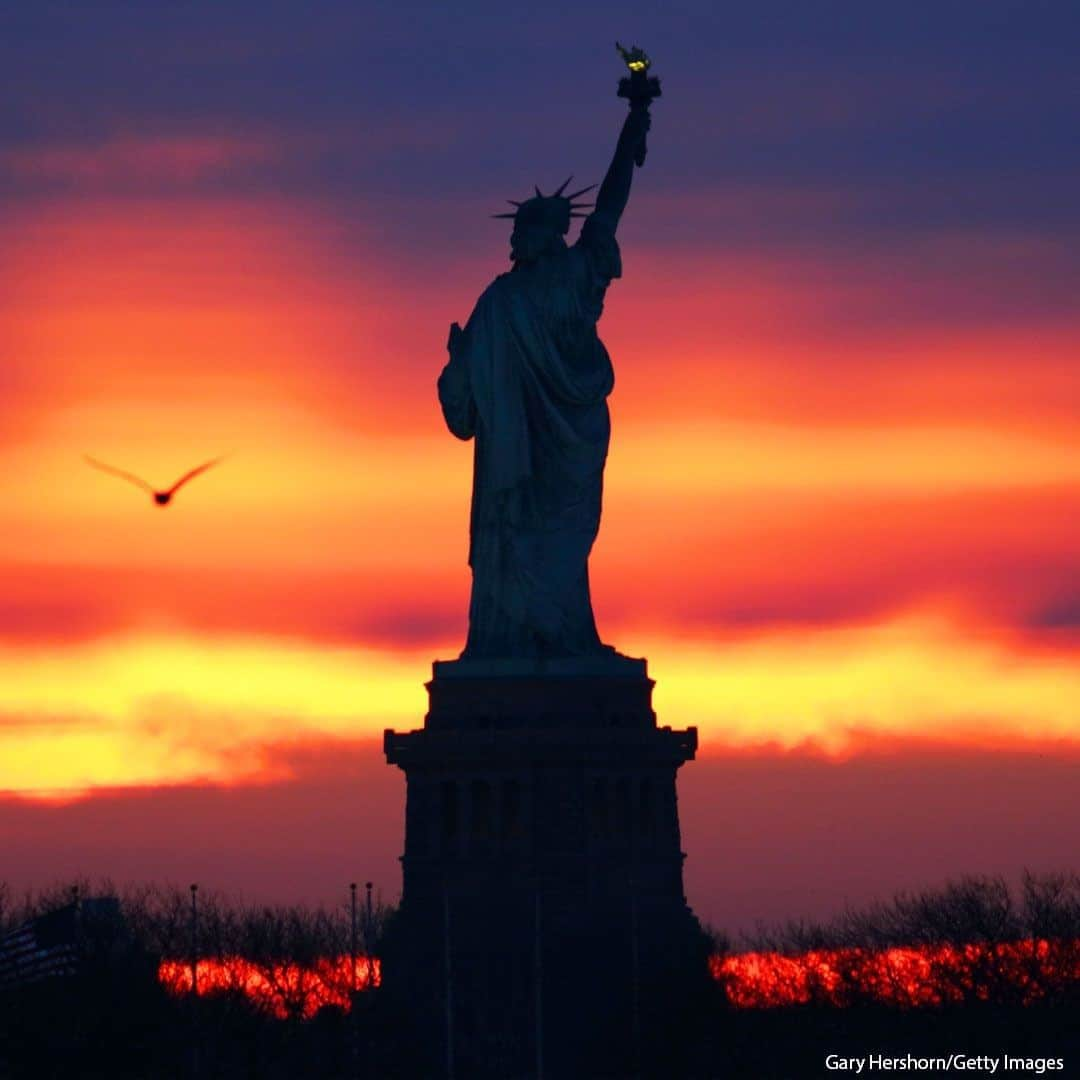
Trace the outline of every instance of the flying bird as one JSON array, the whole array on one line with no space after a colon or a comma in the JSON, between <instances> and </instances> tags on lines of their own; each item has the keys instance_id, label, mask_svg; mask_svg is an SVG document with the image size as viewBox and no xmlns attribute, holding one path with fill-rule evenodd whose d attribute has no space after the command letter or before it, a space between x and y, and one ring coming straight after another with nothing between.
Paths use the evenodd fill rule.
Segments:
<instances>
[{"instance_id":1,"label":"flying bird","mask_svg":"<svg viewBox=\"0 0 1080 1080\"><path fill-rule=\"evenodd\" d=\"M164 490L156 490L141 478L134 474L99 461L88 455L83 455L86 463L99 470L126 480L131 483L150 493L155 504L163 507L168 505L175 494L181 487L202 473L224 460L224 457L214 458L192 469L179 478L172 486Z\"/></svg>"}]
</instances>

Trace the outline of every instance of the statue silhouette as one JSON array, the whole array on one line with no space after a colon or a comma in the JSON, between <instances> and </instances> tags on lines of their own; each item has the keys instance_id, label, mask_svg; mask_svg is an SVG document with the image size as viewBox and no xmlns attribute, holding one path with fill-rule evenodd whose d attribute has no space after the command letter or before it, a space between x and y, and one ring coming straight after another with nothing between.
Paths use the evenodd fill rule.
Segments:
<instances>
[{"instance_id":1,"label":"statue silhouette","mask_svg":"<svg viewBox=\"0 0 1080 1080\"><path fill-rule=\"evenodd\" d=\"M573 216L584 216L573 200L590 188L564 196L569 180L550 196L537 194L499 217L512 218L511 271L500 275L481 295L464 329L452 324L448 344L450 357L437 385L448 429L460 439L475 438L469 561L473 577L465 658L570 657L615 653L598 636L591 603L587 561L600 524L603 471L610 431L607 397L613 386L612 363L596 329L608 285L622 274L616 228L628 201L634 167L644 161L650 102L660 88L636 70L625 83L631 103L608 170L575 244L564 242Z\"/></svg>"}]
</instances>

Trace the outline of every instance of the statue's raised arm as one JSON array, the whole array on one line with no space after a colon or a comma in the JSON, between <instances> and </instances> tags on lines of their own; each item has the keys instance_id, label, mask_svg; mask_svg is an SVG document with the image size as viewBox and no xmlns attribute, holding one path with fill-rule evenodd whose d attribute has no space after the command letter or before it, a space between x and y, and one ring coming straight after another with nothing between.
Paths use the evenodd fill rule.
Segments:
<instances>
[{"instance_id":1,"label":"statue's raised arm","mask_svg":"<svg viewBox=\"0 0 1080 1080\"><path fill-rule=\"evenodd\" d=\"M633 104L623 124L611 163L597 193L595 207L592 216L614 232L628 202L636 158L640 150L644 149L646 135L650 125L650 115L647 104L638 105Z\"/></svg>"},{"instance_id":2,"label":"statue's raised arm","mask_svg":"<svg viewBox=\"0 0 1080 1080\"><path fill-rule=\"evenodd\" d=\"M619 96L629 99L630 111L623 124L611 163L598 192L593 217L613 232L628 202L634 167L643 165L647 150L646 137L651 121L649 107L654 98L661 95L659 80L647 74L651 62L643 50L636 47L628 50L617 44L617 48L630 71L630 75L620 81Z\"/></svg>"}]
</instances>

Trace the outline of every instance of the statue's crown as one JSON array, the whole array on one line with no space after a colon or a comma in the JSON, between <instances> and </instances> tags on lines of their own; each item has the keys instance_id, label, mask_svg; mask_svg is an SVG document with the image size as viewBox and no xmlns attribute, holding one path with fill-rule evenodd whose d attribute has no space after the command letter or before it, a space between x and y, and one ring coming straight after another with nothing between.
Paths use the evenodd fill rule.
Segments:
<instances>
[{"instance_id":1,"label":"statue's crown","mask_svg":"<svg viewBox=\"0 0 1080 1080\"><path fill-rule=\"evenodd\" d=\"M535 187L535 196L523 201L507 200L516 208L513 212L491 215L496 218L513 218L516 224L547 226L562 235L568 231L571 218L587 216L583 211L595 204L589 203L574 204L574 199L596 187L595 183L564 197L563 192L572 179L572 175L550 196L543 195L538 187Z\"/></svg>"}]
</instances>

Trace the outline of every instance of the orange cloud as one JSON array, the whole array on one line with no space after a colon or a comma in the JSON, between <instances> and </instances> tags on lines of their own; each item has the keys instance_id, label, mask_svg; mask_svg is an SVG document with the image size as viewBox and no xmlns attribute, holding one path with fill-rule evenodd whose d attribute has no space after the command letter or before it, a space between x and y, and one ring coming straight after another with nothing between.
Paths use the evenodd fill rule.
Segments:
<instances>
[{"instance_id":1,"label":"orange cloud","mask_svg":"<svg viewBox=\"0 0 1080 1080\"><path fill-rule=\"evenodd\" d=\"M3 227L15 258L0 275L0 326L19 396L0 402L0 418L17 418L0 447L0 521L5 537L0 614L0 789L57 795L129 784L252 782L280 774L265 749L294 737L318 740L419 723L429 660L455 654L463 637L469 577L465 562L471 452L443 432L433 391L448 319L465 317L474 294L466 262L418 304L407 264L357 240L366 233L289 202L158 200L51 205ZM842 755L861 737L912 737L946 728L974 746L982 740L1076 739L1080 733L1062 703L1077 695L1068 642L1045 643L1041 624L1075 577L1077 538L1061 526L1080 508L1080 442L1067 420L1066 359L1075 355L1078 327L1036 318L1024 332L915 322L894 332L872 327L884 278L842 262L818 276L806 258L643 254L651 269L615 286L602 327L619 369L604 524L592 564L600 631L623 650L650 656L663 715L739 745L819 746ZM236 452L160 512L138 491L81 464L87 451L163 483L209 455ZM851 309L858 325L829 324ZM475 266L477 291L492 268Z\"/></svg>"}]
</instances>

